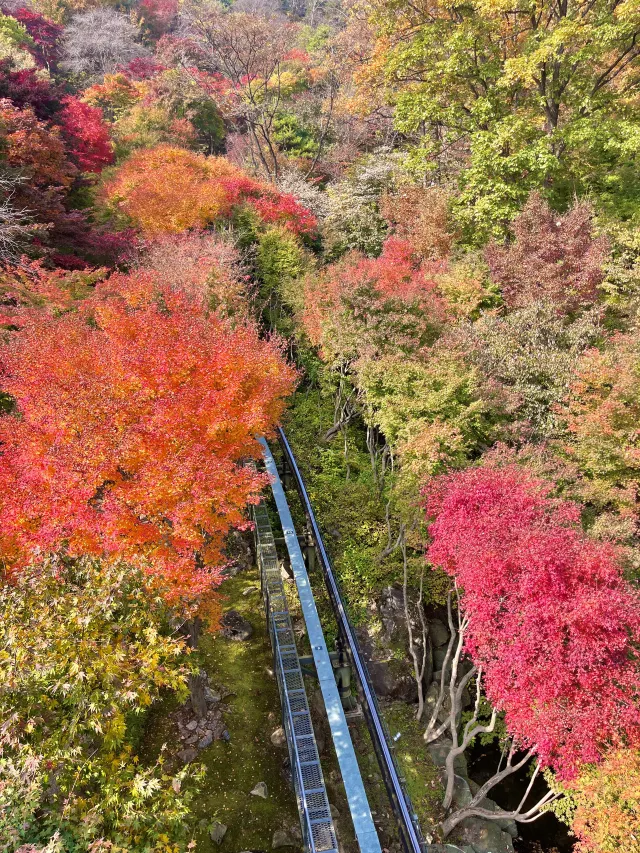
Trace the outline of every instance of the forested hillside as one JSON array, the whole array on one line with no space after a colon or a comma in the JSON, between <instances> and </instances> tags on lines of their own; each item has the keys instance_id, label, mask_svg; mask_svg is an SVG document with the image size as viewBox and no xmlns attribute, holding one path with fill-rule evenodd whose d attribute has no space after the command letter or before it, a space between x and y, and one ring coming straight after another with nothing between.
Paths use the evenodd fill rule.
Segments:
<instances>
[{"instance_id":1,"label":"forested hillside","mask_svg":"<svg viewBox=\"0 0 640 853\"><path fill-rule=\"evenodd\" d=\"M277 698L252 553L250 511L269 485L257 439L283 423L297 454L398 750L425 838L436 849L474 853L634 853L640 845L640 9L632 0L473 0L464 4L434 0L5 0L0 16L0 853L224 853L301 846L294 830L295 800L276 742ZM247 652L224 613L229 606L254 643ZM400 851L379 812L384 851ZM356 850L349 830L340 830L341 851Z\"/></svg>"}]
</instances>

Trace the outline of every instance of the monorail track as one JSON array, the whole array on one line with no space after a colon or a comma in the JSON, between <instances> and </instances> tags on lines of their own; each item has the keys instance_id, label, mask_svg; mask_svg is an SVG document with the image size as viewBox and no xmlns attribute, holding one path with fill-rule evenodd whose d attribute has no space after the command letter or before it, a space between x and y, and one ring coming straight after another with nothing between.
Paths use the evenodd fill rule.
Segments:
<instances>
[{"instance_id":1,"label":"monorail track","mask_svg":"<svg viewBox=\"0 0 640 853\"><path fill-rule=\"evenodd\" d=\"M415 812L399 771L389 735L381 714L354 628L352 624L319 527L304 480L291 447L283 430L278 428L278 437L282 450L284 462L283 472L292 477L303 507L338 628L340 645L346 654L356 679L360 702L395 818L405 853L428 853L429 845L424 841ZM291 525L289 514L287 526Z\"/></svg>"}]
</instances>

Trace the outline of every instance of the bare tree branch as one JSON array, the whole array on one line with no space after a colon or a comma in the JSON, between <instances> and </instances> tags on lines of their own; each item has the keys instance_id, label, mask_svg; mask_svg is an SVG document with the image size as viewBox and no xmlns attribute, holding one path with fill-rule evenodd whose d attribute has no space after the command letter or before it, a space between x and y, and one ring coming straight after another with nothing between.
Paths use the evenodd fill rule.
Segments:
<instances>
[{"instance_id":1,"label":"bare tree branch","mask_svg":"<svg viewBox=\"0 0 640 853\"><path fill-rule=\"evenodd\" d=\"M139 32L127 15L105 6L88 10L75 15L66 28L63 43L63 61L60 66L74 74L83 75L91 81L99 81L103 76L116 70L118 66L128 64L132 59L149 54L147 49L138 42Z\"/></svg>"}]
</instances>

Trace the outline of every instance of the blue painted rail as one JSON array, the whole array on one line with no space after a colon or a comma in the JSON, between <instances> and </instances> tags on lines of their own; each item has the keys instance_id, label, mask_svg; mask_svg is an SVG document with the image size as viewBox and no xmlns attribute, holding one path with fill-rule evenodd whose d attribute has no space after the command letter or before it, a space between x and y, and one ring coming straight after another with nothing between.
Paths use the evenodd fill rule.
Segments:
<instances>
[{"instance_id":1,"label":"blue painted rail","mask_svg":"<svg viewBox=\"0 0 640 853\"><path fill-rule=\"evenodd\" d=\"M261 438L266 468L272 479L272 490L280 519L295 581L322 694L356 836L361 853L381 853L381 847L369 805L335 678L334 671L324 637L307 571L287 501L273 456L266 441ZM301 812L301 820L304 828L305 815ZM295 664L299 671L299 664L296 652ZM274 619L272 615L269 620L273 623Z\"/></svg>"}]
</instances>

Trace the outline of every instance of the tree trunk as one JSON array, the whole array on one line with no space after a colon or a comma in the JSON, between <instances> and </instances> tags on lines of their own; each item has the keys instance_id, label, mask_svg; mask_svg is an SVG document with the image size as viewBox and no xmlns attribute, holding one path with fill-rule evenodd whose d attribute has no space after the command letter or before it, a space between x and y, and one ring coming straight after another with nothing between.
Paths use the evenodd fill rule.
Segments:
<instances>
[{"instance_id":1,"label":"tree trunk","mask_svg":"<svg viewBox=\"0 0 640 853\"><path fill-rule=\"evenodd\" d=\"M506 768L499 770L476 792L468 806L461 808L449 815L442 824L444 839L463 820L469 817L480 817L487 820L512 820L523 823L532 823L541 817L545 812L545 807L561 797L561 793L549 790L535 803L527 808L526 804L540 769L540 762L537 763L526 790L517 808L511 811L501 809L489 810L480 805L491 789L500 783L508 776L519 771L529 760L532 756L532 752L528 751L516 764L512 764L514 749L513 743L509 751Z\"/></svg>"},{"instance_id":2,"label":"tree trunk","mask_svg":"<svg viewBox=\"0 0 640 853\"><path fill-rule=\"evenodd\" d=\"M422 604L424 572L424 567L421 573L418 597L416 606L421 626L422 642L421 647L415 642L408 593L408 564L406 539L403 525L401 531L401 547L403 559L403 596L405 620L407 628L409 650L413 665L414 673L418 694L418 706L415 717L419 721L423 715L425 698L424 691L424 675L426 670L428 647L427 643L428 633Z\"/></svg>"},{"instance_id":3,"label":"tree trunk","mask_svg":"<svg viewBox=\"0 0 640 853\"><path fill-rule=\"evenodd\" d=\"M188 681L190 693L190 699L193 710L197 717L202 718L206 716L207 712L207 706L205 689L208 681L206 673L200 671L199 673L190 675Z\"/></svg>"},{"instance_id":4,"label":"tree trunk","mask_svg":"<svg viewBox=\"0 0 640 853\"><path fill-rule=\"evenodd\" d=\"M206 716L207 712L207 708L205 690L208 680L205 672L201 671L197 673L190 675L188 679L188 685L190 693L190 700L194 713L200 718ZM192 649L197 649L202 625L200 617L196 616L192 619L186 620L180 628L181 633L186 637L188 646Z\"/></svg>"},{"instance_id":5,"label":"tree trunk","mask_svg":"<svg viewBox=\"0 0 640 853\"><path fill-rule=\"evenodd\" d=\"M181 628L181 632L186 637L188 646L192 649L197 649L202 626L202 621L199 616L195 616L193 619L187 620L185 622Z\"/></svg>"}]
</instances>

